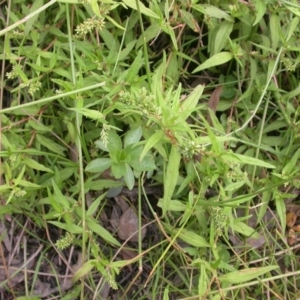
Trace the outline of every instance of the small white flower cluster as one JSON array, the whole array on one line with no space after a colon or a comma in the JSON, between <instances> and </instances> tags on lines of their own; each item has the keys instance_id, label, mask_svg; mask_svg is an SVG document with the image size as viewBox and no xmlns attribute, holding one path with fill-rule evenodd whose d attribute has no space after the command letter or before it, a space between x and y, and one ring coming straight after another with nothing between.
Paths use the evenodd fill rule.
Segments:
<instances>
[{"instance_id":1,"label":"small white flower cluster","mask_svg":"<svg viewBox=\"0 0 300 300\"><path fill-rule=\"evenodd\" d=\"M217 206L213 206L212 209L212 217L214 221L215 229L215 231L218 236L221 236L228 220L228 218L223 212L221 208Z\"/></svg>"},{"instance_id":2,"label":"small white flower cluster","mask_svg":"<svg viewBox=\"0 0 300 300\"><path fill-rule=\"evenodd\" d=\"M105 26L105 22L103 18L89 18L82 23L78 25L77 26L75 30L76 32L75 38L81 38L83 37L90 32L95 29L102 30Z\"/></svg>"},{"instance_id":3,"label":"small white flower cluster","mask_svg":"<svg viewBox=\"0 0 300 300\"><path fill-rule=\"evenodd\" d=\"M56 246L59 250L63 250L67 248L73 243L74 239L74 235L71 233L67 232L65 236L58 240L57 240L55 244Z\"/></svg>"},{"instance_id":4,"label":"small white flower cluster","mask_svg":"<svg viewBox=\"0 0 300 300\"><path fill-rule=\"evenodd\" d=\"M128 92L121 91L119 94L120 98L120 101L130 106L134 106L138 107L145 116L153 115L157 117L158 119L161 114L161 109L156 104L154 96L148 92L146 88L143 87L138 94L138 95L131 94Z\"/></svg>"},{"instance_id":5,"label":"small white flower cluster","mask_svg":"<svg viewBox=\"0 0 300 300\"><path fill-rule=\"evenodd\" d=\"M106 148L108 144L108 137L107 132L110 128L110 126L106 124L103 124L103 125L100 136L103 143Z\"/></svg>"},{"instance_id":6,"label":"small white flower cluster","mask_svg":"<svg viewBox=\"0 0 300 300\"><path fill-rule=\"evenodd\" d=\"M15 196L18 198L20 198L26 195L26 191L22 190L18 190L15 192Z\"/></svg>"},{"instance_id":7,"label":"small white flower cluster","mask_svg":"<svg viewBox=\"0 0 300 300\"><path fill-rule=\"evenodd\" d=\"M187 160L192 160L194 156L200 154L202 151L203 153L203 146L195 142L190 140L185 140L187 141L183 144L185 145L179 145L180 152L184 158L189 159Z\"/></svg>"}]
</instances>

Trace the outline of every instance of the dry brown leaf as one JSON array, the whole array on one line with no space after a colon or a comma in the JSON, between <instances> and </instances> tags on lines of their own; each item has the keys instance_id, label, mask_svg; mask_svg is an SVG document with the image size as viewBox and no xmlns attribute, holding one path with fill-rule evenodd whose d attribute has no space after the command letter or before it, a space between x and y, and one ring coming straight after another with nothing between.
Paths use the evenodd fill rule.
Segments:
<instances>
[{"instance_id":1,"label":"dry brown leaf","mask_svg":"<svg viewBox=\"0 0 300 300\"><path fill-rule=\"evenodd\" d=\"M264 234L261 232L260 231L260 236L257 238L247 238L246 241L246 245L253 249L257 249L263 246L265 243L266 242Z\"/></svg>"},{"instance_id":2,"label":"dry brown leaf","mask_svg":"<svg viewBox=\"0 0 300 300\"><path fill-rule=\"evenodd\" d=\"M300 216L300 205L296 204L287 204L286 207L286 211L289 212L293 212L297 215L295 216Z\"/></svg>"},{"instance_id":3,"label":"dry brown leaf","mask_svg":"<svg viewBox=\"0 0 300 300\"><path fill-rule=\"evenodd\" d=\"M297 214L296 216L295 212L291 211L292 212L288 212L286 215L286 223L289 228L292 228L296 222L297 218Z\"/></svg>"},{"instance_id":4,"label":"dry brown leaf","mask_svg":"<svg viewBox=\"0 0 300 300\"><path fill-rule=\"evenodd\" d=\"M42 298L48 297L52 294L58 291L58 288L51 288L51 284L46 282L43 282L37 278L37 279L35 282L33 294L30 296L38 296Z\"/></svg>"},{"instance_id":5,"label":"dry brown leaf","mask_svg":"<svg viewBox=\"0 0 300 300\"><path fill-rule=\"evenodd\" d=\"M7 251L10 252L11 252L11 245L10 240L7 233L7 229L5 225L4 221L0 221L0 231L1 241L4 245Z\"/></svg>"},{"instance_id":6,"label":"dry brown leaf","mask_svg":"<svg viewBox=\"0 0 300 300\"><path fill-rule=\"evenodd\" d=\"M300 225L297 225L292 228L295 232L300 232Z\"/></svg>"},{"instance_id":7,"label":"dry brown leaf","mask_svg":"<svg viewBox=\"0 0 300 300\"><path fill-rule=\"evenodd\" d=\"M115 200L116 202L120 207L123 213L127 210L128 210L129 206L129 205L126 200L122 197L121 196L117 196L116 198L115 196Z\"/></svg>"},{"instance_id":8,"label":"dry brown leaf","mask_svg":"<svg viewBox=\"0 0 300 300\"><path fill-rule=\"evenodd\" d=\"M79 156L77 147L75 143L72 143L70 146L69 150L69 154L71 161L74 161L72 162L76 163L78 162L78 158Z\"/></svg>"},{"instance_id":9,"label":"dry brown leaf","mask_svg":"<svg viewBox=\"0 0 300 300\"><path fill-rule=\"evenodd\" d=\"M118 234L119 238L123 240L127 240L131 235L130 241L134 242L138 241L138 218L136 213L133 208L130 207L124 212L119 221L119 225ZM144 238L146 234L146 228L142 228L141 237Z\"/></svg>"},{"instance_id":10,"label":"dry brown leaf","mask_svg":"<svg viewBox=\"0 0 300 300\"><path fill-rule=\"evenodd\" d=\"M128 249L124 249L124 248L120 251L121 257L122 255L123 260L130 260L134 258L137 254L135 252ZM128 271L133 271L132 266L130 263L128 266L127 264L128 269L130 270Z\"/></svg>"},{"instance_id":11,"label":"dry brown leaf","mask_svg":"<svg viewBox=\"0 0 300 300\"><path fill-rule=\"evenodd\" d=\"M218 86L212 93L208 102L208 108L212 110L215 114L219 101L220 101L220 97L222 92L223 86ZM210 125L212 125L212 122L209 111L208 110L207 116L207 120Z\"/></svg>"},{"instance_id":12,"label":"dry brown leaf","mask_svg":"<svg viewBox=\"0 0 300 300\"><path fill-rule=\"evenodd\" d=\"M257 249L263 246L266 242L265 236L263 232L261 231L259 232L259 236L260 237L256 238L251 237L246 239L246 241L242 241L236 236L232 234L229 235L230 240L235 247L244 247L246 243L247 247L254 249ZM275 219L274 212L270 210L267 210L262 220L265 225L265 228L271 230L271 228L275 226ZM255 228L258 224L258 220L257 216L258 212L258 208L252 208L248 211L251 216L251 217L247 219L247 223L249 227ZM237 217L241 217L245 216L245 209L238 209L237 212Z\"/></svg>"},{"instance_id":13,"label":"dry brown leaf","mask_svg":"<svg viewBox=\"0 0 300 300\"><path fill-rule=\"evenodd\" d=\"M123 259L126 260L130 260L137 256L136 252L132 251L133 250L125 249L123 248L120 252Z\"/></svg>"},{"instance_id":14,"label":"dry brown leaf","mask_svg":"<svg viewBox=\"0 0 300 300\"><path fill-rule=\"evenodd\" d=\"M6 290L7 281L9 280L9 285L12 287L23 281L24 281L25 276L24 271L24 265L21 261L15 260L19 262L14 264L8 265L8 261L9 260L5 259L5 263L6 267L4 265L2 260L1 259L0 266L0 292L2 292ZM26 264L26 268L30 269L34 264L34 261L30 261Z\"/></svg>"},{"instance_id":15,"label":"dry brown leaf","mask_svg":"<svg viewBox=\"0 0 300 300\"><path fill-rule=\"evenodd\" d=\"M296 243L297 239L297 237L293 229L290 229L288 233L288 235L287 240L289 245L292 246Z\"/></svg>"},{"instance_id":16,"label":"dry brown leaf","mask_svg":"<svg viewBox=\"0 0 300 300\"><path fill-rule=\"evenodd\" d=\"M119 222L121 214L121 208L118 206L120 205L114 204L113 207L110 219L109 220L109 221L112 226L114 230L117 230L119 226Z\"/></svg>"}]
</instances>

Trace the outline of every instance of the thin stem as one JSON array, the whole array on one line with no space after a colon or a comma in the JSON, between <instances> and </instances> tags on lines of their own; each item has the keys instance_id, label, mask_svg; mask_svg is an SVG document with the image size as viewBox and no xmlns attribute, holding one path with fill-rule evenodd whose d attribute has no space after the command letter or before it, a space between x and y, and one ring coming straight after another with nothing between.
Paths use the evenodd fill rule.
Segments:
<instances>
[{"instance_id":1,"label":"thin stem","mask_svg":"<svg viewBox=\"0 0 300 300\"><path fill-rule=\"evenodd\" d=\"M258 147L256 149L256 153L255 157L258 158L260 152L260 148L259 147L261 144L263 134L267 112L269 105L270 96L269 93L266 101L265 108L263 114L261 126L257 143ZM254 166L253 171L252 178L251 183L252 181L252 188L254 183L255 178L255 174L256 172L257 166Z\"/></svg>"},{"instance_id":2,"label":"thin stem","mask_svg":"<svg viewBox=\"0 0 300 300\"><path fill-rule=\"evenodd\" d=\"M139 256L142 252L142 205L141 196L142 192L141 187L143 180L142 182L141 177L139 177L138 182L138 226L139 230L138 235L138 250ZM142 255L139 261L139 271L141 272L143 268L142 265Z\"/></svg>"},{"instance_id":3,"label":"thin stem","mask_svg":"<svg viewBox=\"0 0 300 300\"><path fill-rule=\"evenodd\" d=\"M11 25L0 31L0 36L1 36L13 29L26 22L33 17L46 9L50 6L57 2L57 0L50 0L49 2L33 12L27 16Z\"/></svg>"},{"instance_id":4,"label":"thin stem","mask_svg":"<svg viewBox=\"0 0 300 300\"><path fill-rule=\"evenodd\" d=\"M83 170L84 172L83 165L83 159L80 134L81 130L81 125L82 117L80 113L76 111L75 116L77 133L75 141L78 153L79 174L80 188L80 195L78 201L81 202L81 208L82 216L81 214L82 226L83 230L82 231L82 239L81 260L81 264L85 263L86 241L86 225L85 202L84 181ZM68 37L70 53L71 68L72 74L72 83L76 86L76 72L74 60L72 33L71 25L70 16L69 4L66 4L66 12L68 32ZM84 292L85 292L84 285L84 277L81 281L81 294L80 299L85 299ZM74 108L81 108L83 105L83 101L78 100L74 100Z\"/></svg>"},{"instance_id":5,"label":"thin stem","mask_svg":"<svg viewBox=\"0 0 300 300\"><path fill-rule=\"evenodd\" d=\"M94 89L105 85L105 82L101 82L103 83L100 83L83 88L68 92L59 94L39 100L38 100L20 105L4 109L0 109L0 114L6 113L9 112L14 111L17 109L22 109L38 105L42 105L49 102L66 97L76 94L82 93L82 92Z\"/></svg>"},{"instance_id":6,"label":"thin stem","mask_svg":"<svg viewBox=\"0 0 300 300\"><path fill-rule=\"evenodd\" d=\"M276 71L281 55L283 48L281 47L278 52L274 65L270 73L264 88L259 100L253 112L249 118L241 127L234 131L226 135L226 136L230 136L235 134L236 133L245 129L255 116L257 112L261 105L266 93L271 81L272 77L275 75Z\"/></svg>"},{"instance_id":7,"label":"thin stem","mask_svg":"<svg viewBox=\"0 0 300 300\"><path fill-rule=\"evenodd\" d=\"M149 89L151 89L151 74L150 70L148 54L146 40L145 34L142 17L140 9L139 0L136 0L136 4L138 13L139 13L139 17L140 27L143 38L143 44L144 54L145 64L147 76L148 81Z\"/></svg>"}]
</instances>

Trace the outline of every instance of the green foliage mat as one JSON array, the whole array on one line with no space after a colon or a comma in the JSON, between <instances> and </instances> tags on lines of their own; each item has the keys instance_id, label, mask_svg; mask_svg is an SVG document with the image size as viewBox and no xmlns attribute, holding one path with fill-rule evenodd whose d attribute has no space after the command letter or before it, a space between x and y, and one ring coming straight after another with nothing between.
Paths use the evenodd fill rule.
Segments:
<instances>
[{"instance_id":1,"label":"green foliage mat","mask_svg":"<svg viewBox=\"0 0 300 300\"><path fill-rule=\"evenodd\" d=\"M297 1L210 1L204 4L197 1L150 1L128 0L116 1L37 0L33 2L6 0L0 4L1 71L0 96L1 146L0 177L1 215L0 273L5 275L0 282L0 294L8 299L106 299L273 299L297 299L299 287L297 240L299 210L297 205L285 207L298 199L299 183L299 115L300 7Z\"/></svg>"}]
</instances>

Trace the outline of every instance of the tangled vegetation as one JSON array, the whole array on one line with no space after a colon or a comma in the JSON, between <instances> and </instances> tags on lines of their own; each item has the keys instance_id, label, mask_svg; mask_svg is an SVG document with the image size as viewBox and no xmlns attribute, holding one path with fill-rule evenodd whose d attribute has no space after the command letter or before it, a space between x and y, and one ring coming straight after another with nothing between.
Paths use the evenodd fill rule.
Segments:
<instances>
[{"instance_id":1,"label":"tangled vegetation","mask_svg":"<svg viewBox=\"0 0 300 300\"><path fill-rule=\"evenodd\" d=\"M300 206L296 205L300 187L299 148L300 8L298 1L239 1L157 0L88 1L66 0L35 1L3 0L0 5L1 70L0 193L0 289L1 299L213 299L299 299L300 272L299 267L298 241Z\"/></svg>"}]
</instances>

